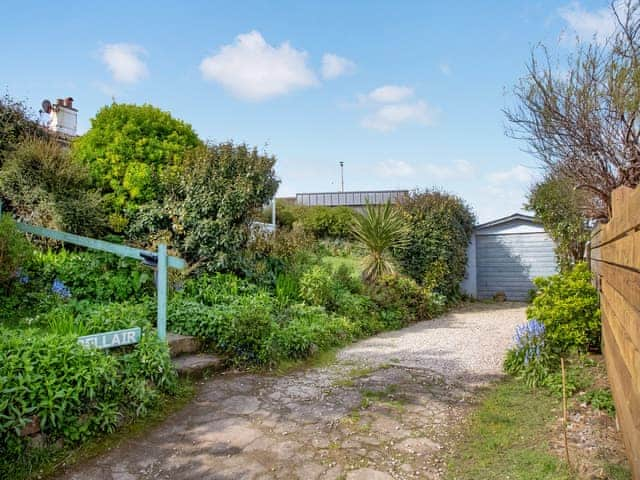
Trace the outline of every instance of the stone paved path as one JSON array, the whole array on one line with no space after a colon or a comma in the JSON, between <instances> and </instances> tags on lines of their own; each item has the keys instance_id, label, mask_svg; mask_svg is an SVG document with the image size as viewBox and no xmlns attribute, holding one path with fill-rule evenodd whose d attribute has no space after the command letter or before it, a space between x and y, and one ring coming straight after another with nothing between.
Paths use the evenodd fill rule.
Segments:
<instances>
[{"instance_id":1,"label":"stone paved path","mask_svg":"<svg viewBox=\"0 0 640 480\"><path fill-rule=\"evenodd\" d=\"M71 480L114 480L159 479L191 480L274 479L335 480L440 479L444 470L444 457L453 440L451 436L452 426L458 425L472 404L475 389L500 375L502 358L516 325L526 320L522 304L501 305L473 304L430 322L423 322L399 331L386 333L355 344L341 351L333 365L276 376L245 374L227 374L205 381L200 387L194 401L142 437L129 440L96 458L63 472L59 478Z\"/></svg>"}]
</instances>

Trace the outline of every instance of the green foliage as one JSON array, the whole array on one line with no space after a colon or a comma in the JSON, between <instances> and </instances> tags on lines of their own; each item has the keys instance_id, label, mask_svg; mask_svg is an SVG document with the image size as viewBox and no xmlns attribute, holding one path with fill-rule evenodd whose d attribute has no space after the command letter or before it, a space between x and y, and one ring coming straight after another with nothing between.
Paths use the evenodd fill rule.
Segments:
<instances>
[{"instance_id":1,"label":"green foliage","mask_svg":"<svg viewBox=\"0 0 640 480\"><path fill-rule=\"evenodd\" d=\"M171 392L175 387L175 374L170 363L167 347L152 335L144 335L136 347L111 354L81 346L73 335L42 334L31 330L15 331L2 331L0 338L0 377L4 380L0 386L0 449L16 456L25 450L27 444L18 434L35 416L39 419L41 432L51 441L61 438L68 442L80 442L97 433L111 432L126 418L141 415L156 401L159 392Z\"/></svg>"},{"instance_id":2,"label":"green foliage","mask_svg":"<svg viewBox=\"0 0 640 480\"><path fill-rule=\"evenodd\" d=\"M7 157L0 171L0 196L7 200L10 208L18 218L32 224L83 235L96 236L103 232L106 225L106 220L101 196L90 188L90 179L87 169L71 157L68 151L51 139L30 138L21 143Z\"/></svg>"},{"instance_id":3,"label":"green foliage","mask_svg":"<svg viewBox=\"0 0 640 480\"><path fill-rule=\"evenodd\" d=\"M107 253L85 252L78 252L74 253L63 250L56 253L50 251L36 254L26 270L33 281L49 288L54 279L59 279L71 290L72 298L78 300L86 299L95 302L122 302L138 297L140 298L154 294L153 271L139 262Z\"/></svg>"},{"instance_id":4,"label":"green foliage","mask_svg":"<svg viewBox=\"0 0 640 480\"><path fill-rule=\"evenodd\" d=\"M585 351L588 347L600 348L600 333L601 325L599 303L597 292L591 283L591 274L586 263L578 263L572 270L546 278L536 278L534 282L538 291L532 303L527 310L527 317L536 318L544 324L546 329L546 338L551 349L559 353L568 352L574 350Z\"/></svg>"},{"instance_id":5,"label":"green foliage","mask_svg":"<svg viewBox=\"0 0 640 480\"><path fill-rule=\"evenodd\" d=\"M162 238L166 240L190 263L197 263L211 271L239 269L241 262L242 252L249 239L249 225L254 213L273 197L278 185L273 168L276 158L260 154L244 145L225 143L198 148L183 161L180 174L165 180L163 199L142 206L133 218L128 232L130 236L147 244Z\"/></svg>"},{"instance_id":6,"label":"green foliage","mask_svg":"<svg viewBox=\"0 0 640 480\"><path fill-rule=\"evenodd\" d=\"M355 213L351 208L343 206L333 207L315 206L313 207L303 207L299 210L300 214L300 221L305 231L309 232L317 238L347 238L351 237L353 224Z\"/></svg>"},{"instance_id":7,"label":"green foliage","mask_svg":"<svg viewBox=\"0 0 640 480\"><path fill-rule=\"evenodd\" d=\"M581 396L582 400L588 404L592 405L595 408L607 412L611 417L615 417L615 405L610 388L599 388L586 392Z\"/></svg>"},{"instance_id":8,"label":"green foliage","mask_svg":"<svg viewBox=\"0 0 640 480\"><path fill-rule=\"evenodd\" d=\"M17 230L15 223L9 215L0 215L0 290L6 287L19 276L19 271L24 264L30 259L32 252L32 248L30 244L23 234Z\"/></svg>"},{"instance_id":9,"label":"green foliage","mask_svg":"<svg viewBox=\"0 0 640 480\"><path fill-rule=\"evenodd\" d=\"M201 143L190 125L174 118L168 113L150 105L114 104L101 109L91 121L91 129L73 143L73 156L88 166L95 184L109 197L115 223L122 210L129 210L157 198L161 188L161 180L178 174L181 170L182 162L186 154Z\"/></svg>"},{"instance_id":10,"label":"green foliage","mask_svg":"<svg viewBox=\"0 0 640 480\"><path fill-rule=\"evenodd\" d=\"M546 231L550 234L556 245L556 254L562 270L568 269L583 258L585 245L589 238L589 231L586 227L586 219L581 206L585 204L584 191L574 189L570 181L562 177L554 176L548 176L543 180L537 183L532 187L528 195L526 208L535 212L536 217L540 219Z\"/></svg>"},{"instance_id":11,"label":"green foliage","mask_svg":"<svg viewBox=\"0 0 640 480\"><path fill-rule=\"evenodd\" d=\"M406 222L410 227L407 247L395 253L400 263L406 273L418 282L438 293L445 295L449 300L454 299L459 295L459 285L466 271L467 251L475 221L474 214L463 200L454 195L434 190L427 190L422 192L417 192L402 200L400 206L406 218Z\"/></svg>"},{"instance_id":12,"label":"green foliage","mask_svg":"<svg viewBox=\"0 0 640 480\"><path fill-rule=\"evenodd\" d=\"M446 300L443 296L417 284L413 279L398 275L388 275L379 279L369 290L373 302L390 314L401 321L401 327L411 322L421 321L430 319L444 311Z\"/></svg>"},{"instance_id":13,"label":"green foliage","mask_svg":"<svg viewBox=\"0 0 640 480\"><path fill-rule=\"evenodd\" d=\"M318 238L349 239L352 235L352 225L356 214L351 208L344 206L331 207L321 206L302 206L290 201L279 199L276 203L276 223L280 228L291 229L296 224L302 227L304 231ZM271 223L272 219L271 205L262 210L260 218L262 222Z\"/></svg>"},{"instance_id":14,"label":"green foliage","mask_svg":"<svg viewBox=\"0 0 640 480\"><path fill-rule=\"evenodd\" d=\"M353 234L367 251L367 255L362 262L364 266L362 275L365 282L371 284L384 275L394 274L396 270L391 254L392 251L398 251L404 249L408 243L407 238L409 231L403 218L388 201L385 205L374 206L368 203L365 208L365 215L358 215L353 226Z\"/></svg>"},{"instance_id":15,"label":"green foliage","mask_svg":"<svg viewBox=\"0 0 640 480\"><path fill-rule=\"evenodd\" d=\"M323 306L329 309L335 308L339 291L339 284L334 280L332 269L324 265L317 265L312 267L302 275L299 282L300 294L301 299L310 305Z\"/></svg>"},{"instance_id":16,"label":"green foliage","mask_svg":"<svg viewBox=\"0 0 640 480\"><path fill-rule=\"evenodd\" d=\"M47 135L45 131L39 127L24 103L16 100L6 94L0 97L0 167L1 167L7 154L16 148L24 139L35 136L45 137Z\"/></svg>"}]
</instances>

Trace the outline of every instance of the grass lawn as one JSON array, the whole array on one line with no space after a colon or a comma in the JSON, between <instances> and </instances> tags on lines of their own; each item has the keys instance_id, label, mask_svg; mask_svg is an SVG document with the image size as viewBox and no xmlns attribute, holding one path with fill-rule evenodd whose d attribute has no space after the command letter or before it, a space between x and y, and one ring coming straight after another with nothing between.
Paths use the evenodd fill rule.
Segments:
<instances>
[{"instance_id":1,"label":"grass lawn","mask_svg":"<svg viewBox=\"0 0 640 480\"><path fill-rule=\"evenodd\" d=\"M463 438L449 462L448 480L487 480L491 479L532 480L568 480L574 478L565 463L552 454L547 447L550 426L559 413L562 403L556 398L541 390L532 391L522 383L511 378L500 383L482 395L480 406L471 418L471 422L464 433Z\"/></svg>"},{"instance_id":2,"label":"grass lawn","mask_svg":"<svg viewBox=\"0 0 640 480\"><path fill-rule=\"evenodd\" d=\"M345 265L353 270L356 275L360 275L362 271L362 258L354 255L347 256L326 256L322 258L323 263L330 265L334 270L341 266Z\"/></svg>"}]
</instances>

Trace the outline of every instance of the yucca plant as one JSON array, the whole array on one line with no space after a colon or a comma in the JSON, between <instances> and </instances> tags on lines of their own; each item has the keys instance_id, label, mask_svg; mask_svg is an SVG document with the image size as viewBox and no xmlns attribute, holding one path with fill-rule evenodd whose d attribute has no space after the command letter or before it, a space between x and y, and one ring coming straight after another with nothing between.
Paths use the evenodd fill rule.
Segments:
<instances>
[{"instance_id":1,"label":"yucca plant","mask_svg":"<svg viewBox=\"0 0 640 480\"><path fill-rule=\"evenodd\" d=\"M364 269L362 275L364 282L373 283L380 277L387 274L394 274L397 270L390 252L394 249L406 248L408 229L400 212L393 207L389 201L383 205L374 206L367 202L364 213L356 216L353 228L353 234L369 253L363 260Z\"/></svg>"}]
</instances>

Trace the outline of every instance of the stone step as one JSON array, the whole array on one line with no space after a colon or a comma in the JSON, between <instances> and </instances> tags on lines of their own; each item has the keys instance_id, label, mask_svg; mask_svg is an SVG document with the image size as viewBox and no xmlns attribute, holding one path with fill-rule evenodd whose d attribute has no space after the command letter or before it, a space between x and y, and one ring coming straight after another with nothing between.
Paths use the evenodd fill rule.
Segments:
<instances>
[{"instance_id":1,"label":"stone step","mask_svg":"<svg viewBox=\"0 0 640 480\"><path fill-rule=\"evenodd\" d=\"M223 370L223 362L221 358L214 355L201 353L197 354L184 355L171 359L179 375L183 377L198 378L208 373L214 373Z\"/></svg>"},{"instance_id":2,"label":"stone step","mask_svg":"<svg viewBox=\"0 0 640 480\"><path fill-rule=\"evenodd\" d=\"M167 340L172 358L177 357L183 354L191 354L196 353L200 350L201 344L200 340L192 336L188 336L172 333L167 333Z\"/></svg>"}]
</instances>

